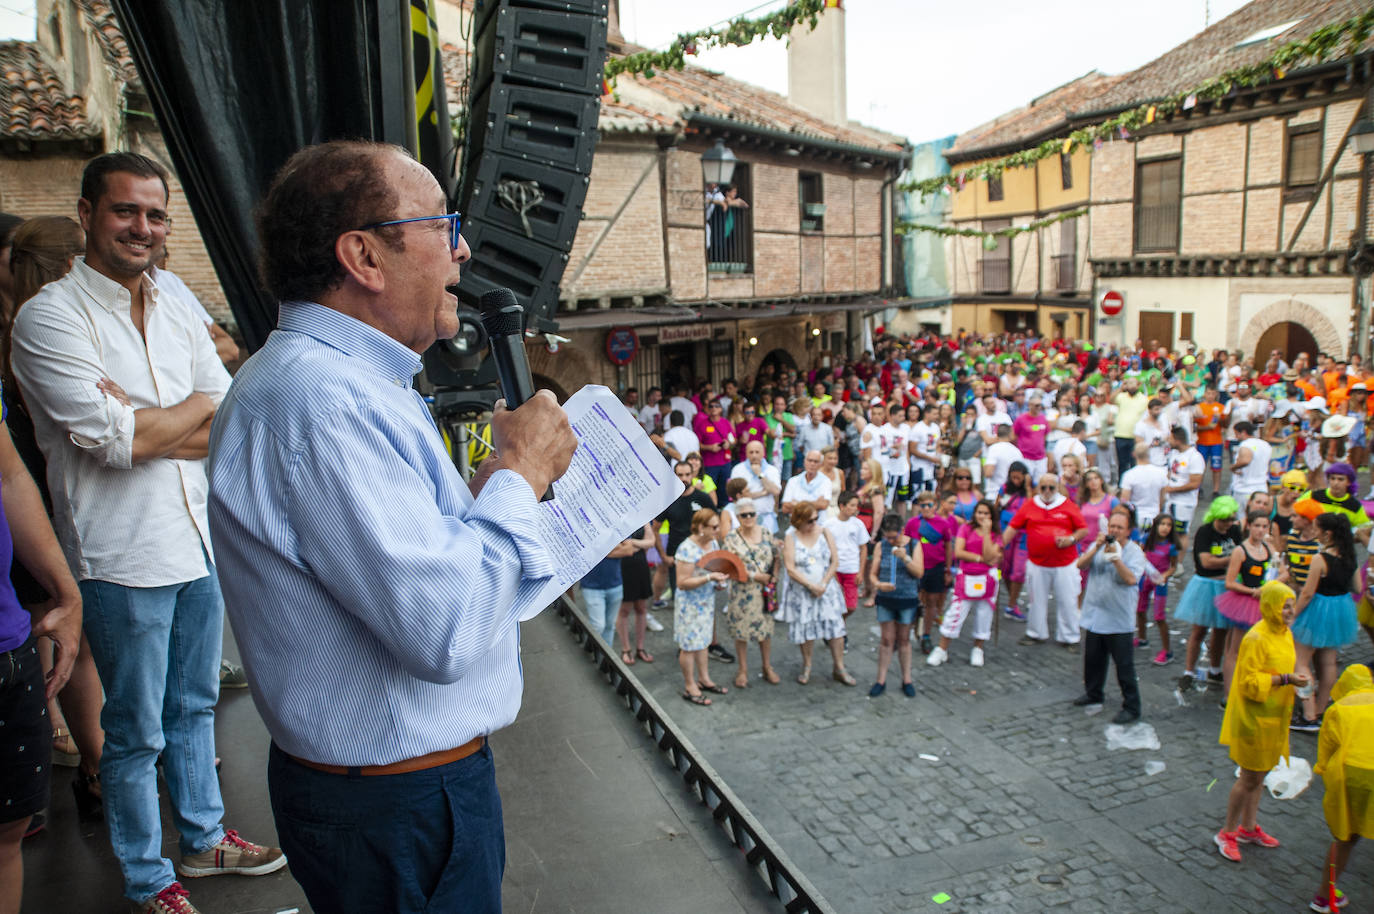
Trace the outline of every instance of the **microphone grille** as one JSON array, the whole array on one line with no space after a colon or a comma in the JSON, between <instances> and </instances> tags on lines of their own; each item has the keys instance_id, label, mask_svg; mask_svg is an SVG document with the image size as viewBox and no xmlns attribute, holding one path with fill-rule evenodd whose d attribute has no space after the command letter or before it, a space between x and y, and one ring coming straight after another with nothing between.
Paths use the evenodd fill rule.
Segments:
<instances>
[{"instance_id":1,"label":"microphone grille","mask_svg":"<svg viewBox=\"0 0 1374 914\"><path fill-rule=\"evenodd\" d=\"M489 337L494 338L500 336L521 336L524 331L524 310L519 304L511 304L495 310L484 310L482 314L482 323ZM509 294L508 290L495 290L495 291ZM493 293L489 293L483 297L484 303L486 298Z\"/></svg>"},{"instance_id":2,"label":"microphone grille","mask_svg":"<svg viewBox=\"0 0 1374 914\"><path fill-rule=\"evenodd\" d=\"M503 287L498 287L490 290L481 295L479 301L479 309L484 312L495 311L510 305L519 305L518 301L511 289Z\"/></svg>"}]
</instances>

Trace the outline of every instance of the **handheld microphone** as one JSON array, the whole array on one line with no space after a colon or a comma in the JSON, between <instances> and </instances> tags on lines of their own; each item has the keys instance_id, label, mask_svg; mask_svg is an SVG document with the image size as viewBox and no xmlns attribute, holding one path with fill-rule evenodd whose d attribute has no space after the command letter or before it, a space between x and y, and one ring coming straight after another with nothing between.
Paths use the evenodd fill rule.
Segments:
<instances>
[{"instance_id":1,"label":"handheld microphone","mask_svg":"<svg viewBox=\"0 0 1374 914\"><path fill-rule=\"evenodd\" d=\"M495 288L481 295L479 304L482 314L482 322L487 334L501 389L507 408L514 410L533 397L535 393L524 344L524 311L509 288ZM540 501L550 501L554 495L551 485Z\"/></svg>"}]
</instances>

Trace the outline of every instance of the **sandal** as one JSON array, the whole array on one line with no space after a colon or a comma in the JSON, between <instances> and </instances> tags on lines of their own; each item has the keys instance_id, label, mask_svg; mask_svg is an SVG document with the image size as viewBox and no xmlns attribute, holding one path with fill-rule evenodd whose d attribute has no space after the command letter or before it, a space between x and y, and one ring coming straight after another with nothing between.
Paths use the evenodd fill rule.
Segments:
<instances>
[{"instance_id":1,"label":"sandal","mask_svg":"<svg viewBox=\"0 0 1374 914\"><path fill-rule=\"evenodd\" d=\"M712 703L710 699L699 693L696 696L686 692L682 692L682 698L687 701L694 704L704 706L710 706Z\"/></svg>"},{"instance_id":2,"label":"sandal","mask_svg":"<svg viewBox=\"0 0 1374 914\"><path fill-rule=\"evenodd\" d=\"M623 664L628 665L633 665L637 662L634 655L629 649L620 651L620 658Z\"/></svg>"},{"instance_id":3,"label":"sandal","mask_svg":"<svg viewBox=\"0 0 1374 914\"><path fill-rule=\"evenodd\" d=\"M699 687L703 690L715 694L723 695L728 694L728 689L717 684L713 683L708 684L704 683L699 683Z\"/></svg>"},{"instance_id":4,"label":"sandal","mask_svg":"<svg viewBox=\"0 0 1374 914\"><path fill-rule=\"evenodd\" d=\"M857 680L849 673L845 669L840 669L833 672L832 677L836 681L847 686L851 686L856 685Z\"/></svg>"},{"instance_id":5,"label":"sandal","mask_svg":"<svg viewBox=\"0 0 1374 914\"><path fill-rule=\"evenodd\" d=\"M636 655L639 660L648 663L654 663L654 658L651 654L641 647L636 650Z\"/></svg>"},{"instance_id":6,"label":"sandal","mask_svg":"<svg viewBox=\"0 0 1374 914\"><path fill-rule=\"evenodd\" d=\"M801 674L798 675L797 680L798 683L804 685L808 683L811 672L811 668L809 664L803 667Z\"/></svg>"},{"instance_id":7,"label":"sandal","mask_svg":"<svg viewBox=\"0 0 1374 914\"><path fill-rule=\"evenodd\" d=\"M760 677L771 684L780 684L780 676L770 667L759 674Z\"/></svg>"},{"instance_id":8,"label":"sandal","mask_svg":"<svg viewBox=\"0 0 1374 914\"><path fill-rule=\"evenodd\" d=\"M749 687L749 683L747 677L747 673L741 672L735 677L734 684L737 689L744 689Z\"/></svg>"}]
</instances>

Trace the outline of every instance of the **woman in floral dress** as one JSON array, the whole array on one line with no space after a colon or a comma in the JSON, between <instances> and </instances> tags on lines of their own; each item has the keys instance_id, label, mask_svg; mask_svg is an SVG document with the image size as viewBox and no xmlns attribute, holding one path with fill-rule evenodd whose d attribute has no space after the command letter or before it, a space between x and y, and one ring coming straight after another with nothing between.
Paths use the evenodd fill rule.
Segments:
<instances>
[{"instance_id":1,"label":"woman in floral dress","mask_svg":"<svg viewBox=\"0 0 1374 914\"><path fill-rule=\"evenodd\" d=\"M775 584L780 558L775 538L757 522L757 511L752 501L747 499L736 505L737 527L726 536L723 547L741 557L749 581L732 583L727 612L728 629L735 642L739 667L735 681L736 688L748 688L747 649L750 641L758 642L762 668L761 677L775 685L781 680L771 665L771 639L774 625L772 615L764 609L764 588Z\"/></svg>"},{"instance_id":2,"label":"woman in floral dress","mask_svg":"<svg viewBox=\"0 0 1374 914\"><path fill-rule=\"evenodd\" d=\"M833 661L833 679L851 687L857 681L844 668L844 599L836 575L838 560L831 534L817 522L817 512L812 504L803 501L792 510L791 526L786 535L783 554L787 574L777 618L789 624L789 639L800 647L804 666L797 682L804 685L809 682L814 641L818 638L828 641Z\"/></svg>"},{"instance_id":3,"label":"woman in floral dress","mask_svg":"<svg viewBox=\"0 0 1374 914\"><path fill-rule=\"evenodd\" d=\"M678 547L674 557L676 564L677 594L675 600L673 637L679 648L679 663L684 679L683 699L698 705L711 705L711 700L702 695L703 691L723 695L729 690L714 683L709 674L708 648L712 640L716 585L725 583L726 577L723 573L698 568L697 564L705 554L717 548L716 538L720 525L716 511L703 507L692 516L691 533Z\"/></svg>"}]
</instances>

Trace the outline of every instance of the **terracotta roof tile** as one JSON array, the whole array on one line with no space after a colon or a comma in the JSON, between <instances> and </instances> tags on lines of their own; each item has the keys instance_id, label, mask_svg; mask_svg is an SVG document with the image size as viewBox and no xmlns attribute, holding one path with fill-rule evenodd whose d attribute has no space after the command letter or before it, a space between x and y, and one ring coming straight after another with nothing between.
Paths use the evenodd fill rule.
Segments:
<instances>
[{"instance_id":1,"label":"terracotta roof tile","mask_svg":"<svg viewBox=\"0 0 1374 914\"><path fill-rule=\"evenodd\" d=\"M642 87L676 105L675 115L685 121L687 114L697 113L738 121L744 127L752 126L796 134L799 139L821 139L891 152L903 149L906 142L904 138L851 121L844 126L832 124L789 102L784 96L689 63L684 70L659 70L652 79L636 76L621 77L618 91L624 99L632 93L627 82Z\"/></svg>"},{"instance_id":2,"label":"terracotta roof tile","mask_svg":"<svg viewBox=\"0 0 1374 914\"><path fill-rule=\"evenodd\" d=\"M140 85L140 77L132 59L128 45L108 0L78 0L87 23L100 46L107 63L119 78L129 85Z\"/></svg>"},{"instance_id":3,"label":"terracotta roof tile","mask_svg":"<svg viewBox=\"0 0 1374 914\"><path fill-rule=\"evenodd\" d=\"M653 79L627 75L620 78L614 95L603 97L599 129L606 132L643 133L675 131L686 127L688 116L694 112L737 121L744 127L752 126L796 134L799 140L822 139L890 152L902 150L906 139L853 122L845 127L833 125L788 102L783 96L691 64L684 70L657 71ZM448 43L443 48L450 113L456 114L461 108L459 91L466 63L465 50ZM627 51L640 50L632 46Z\"/></svg>"},{"instance_id":4,"label":"terracotta roof tile","mask_svg":"<svg viewBox=\"0 0 1374 914\"><path fill-rule=\"evenodd\" d=\"M1006 113L982 125L961 133L945 155L964 159L978 151L1025 143L1044 136L1061 127L1066 134L1069 130L1068 116L1071 112L1092 106L1094 101L1119 83L1123 77L1106 75L1092 71L1035 99L1029 104Z\"/></svg>"},{"instance_id":5,"label":"terracotta roof tile","mask_svg":"<svg viewBox=\"0 0 1374 914\"><path fill-rule=\"evenodd\" d=\"M1079 113L1122 109L1187 91L1226 70L1263 61L1284 43L1303 39L1320 27L1358 15L1368 7L1366 0L1255 0L1158 58L1128 74L1115 86L1075 110ZM1239 43L1264 30L1295 21L1288 29L1265 40L1236 47Z\"/></svg>"},{"instance_id":6,"label":"terracotta roof tile","mask_svg":"<svg viewBox=\"0 0 1374 914\"><path fill-rule=\"evenodd\" d=\"M99 125L88 120L83 99L67 93L54 70L46 61L37 42L0 42L0 136L8 138L43 140L80 139L97 137L102 133Z\"/></svg>"}]
</instances>

